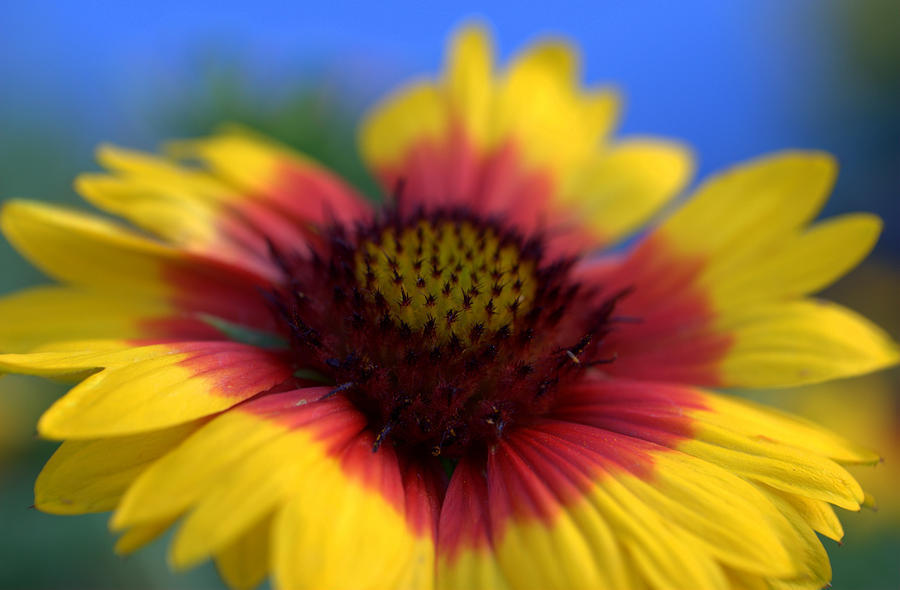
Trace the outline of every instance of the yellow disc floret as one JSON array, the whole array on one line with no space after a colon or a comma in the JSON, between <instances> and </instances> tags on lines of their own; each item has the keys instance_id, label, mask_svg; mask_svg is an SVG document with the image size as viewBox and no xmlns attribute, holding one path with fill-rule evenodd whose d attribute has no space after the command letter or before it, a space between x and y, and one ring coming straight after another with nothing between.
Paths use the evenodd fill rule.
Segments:
<instances>
[{"instance_id":1,"label":"yellow disc floret","mask_svg":"<svg viewBox=\"0 0 900 590\"><path fill-rule=\"evenodd\" d=\"M445 220L435 223L422 219L415 225L404 227L386 227L378 238L361 244L356 261L357 278L361 286L376 297L382 297L393 321L407 325L412 330L433 334L438 341L445 342L455 337L468 344L476 343L482 336L502 330L512 331L516 317L529 311L535 295L534 264L531 260L523 259L516 244L506 242L491 228L465 221Z\"/></svg>"}]
</instances>

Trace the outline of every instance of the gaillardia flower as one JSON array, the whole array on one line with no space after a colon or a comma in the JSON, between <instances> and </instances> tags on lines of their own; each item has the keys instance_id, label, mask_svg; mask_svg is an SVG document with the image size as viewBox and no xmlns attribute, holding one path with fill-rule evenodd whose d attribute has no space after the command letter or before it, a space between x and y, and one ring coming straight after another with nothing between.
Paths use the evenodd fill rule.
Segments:
<instances>
[{"instance_id":1,"label":"gaillardia flower","mask_svg":"<svg viewBox=\"0 0 900 590\"><path fill-rule=\"evenodd\" d=\"M174 145L164 159L105 147L98 156L110 174L81 176L76 186L91 203L135 225L35 203L9 202L1 223L9 242L61 284L12 295L0 303L0 369L81 381L41 417L39 434L64 441L36 480L36 507L65 514L112 510L119 551L132 551L175 524L170 560L179 569L213 557L230 586L250 589L271 573L277 588L607 588L820 588L831 578L828 558L815 532L838 540L843 535L832 505L856 511L868 498L841 465L874 462L878 457L806 422L703 389L790 386L868 372L896 362L898 349L880 330L845 308L806 298L861 261L878 237L880 222L871 215L846 215L810 226L831 188L836 166L826 154L791 151L753 161L703 182L685 204L628 246L609 250L656 214L687 183L691 168L690 154L677 144L649 139L609 140L618 107L614 93L580 89L574 51L562 42L539 42L495 74L487 34L472 27L454 37L443 77L406 87L374 110L361 129L361 152L384 188L387 204L377 210L319 164L238 130Z\"/></svg>"}]
</instances>

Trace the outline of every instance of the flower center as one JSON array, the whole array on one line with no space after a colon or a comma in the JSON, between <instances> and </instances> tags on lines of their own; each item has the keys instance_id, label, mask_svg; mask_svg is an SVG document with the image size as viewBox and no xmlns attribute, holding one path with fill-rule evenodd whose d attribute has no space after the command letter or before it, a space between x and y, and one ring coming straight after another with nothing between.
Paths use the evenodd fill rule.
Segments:
<instances>
[{"instance_id":1,"label":"flower center","mask_svg":"<svg viewBox=\"0 0 900 590\"><path fill-rule=\"evenodd\" d=\"M535 293L534 261L522 258L517 245L511 240L502 240L494 228L462 220L443 220L436 223L429 220L421 220L412 226L403 228L388 227L376 239L362 243L356 257L357 278L360 287L376 299L381 299L395 322L434 337L435 341L443 344L457 337L467 346L475 345L484 337L503 329L512 332L517 316L531 309Z\"/></svg>"},{"instance_id":2,"label":"flower center","mask_svg":"<svg viewBox=\"0 0 900 590\"><path fill-rule=\"evenodd\" d=\"M488 447L510 428L531 421L552 409L556 391L589 367L608 360L601 357L598 346L608 329L616 297L604 297L572 279L573 259L545 261L541 238L526 239L497 222L457 211L408 215L392 210L373 224L351 230L340 226L330 228L309 255L288 256L272 252L286 279L269 300L289 331L298 369L315 370L335 384L331 394L345 396L366 416L376 437L374 450L388 443L406 452L456 459L473 447Z\"/></svg>"}]
</instances>

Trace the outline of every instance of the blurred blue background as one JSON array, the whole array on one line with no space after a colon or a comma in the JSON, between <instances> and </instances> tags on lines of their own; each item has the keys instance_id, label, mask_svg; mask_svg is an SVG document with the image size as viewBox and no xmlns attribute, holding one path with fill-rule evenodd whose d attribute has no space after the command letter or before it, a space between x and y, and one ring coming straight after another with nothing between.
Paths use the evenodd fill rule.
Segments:
<instances>
[{"instance_id":1,"label":"blurred blue background","mask_svg":"<svg viewBox=\"0 0 900 590\"><path fill-rule=\"evenodd\" d=\"M693 145L700 158L700 175L762 153L792 147L825 149L837 155L843 168L829 212L874 210L887 224L873 263L832 292L900 335L897 273L900 241L900 7L895 0L819 1L662 1L530 4L518 2L432 6L410 2L151 2L35 1L0 4L0 199L21 196L75 203L70 181L79 172L95 168L91 152L100 141L153 150L165 138L203 134L222 121L236 120L261 129L316 156L366 188L372 186L354 152L354 125L367 105L408 77L439 70L446 38L454 27L474 17L490 24L503 59L542 33L561 33L581 46L587 83L615 83L628 99L621 132L675 136ZM162 543L125 561L113 556L103 517L54 518L30 510L32 481L55 445L31 438L35 418L60 389L34 380L8 376L0 381L0 496L0 587L166 587L220 587L210 566L183 577L165 571ZM847 515L848 541L842 549L831 543L837 588L900 587L896 555L900 554L900 517L888 510L881 523L854 528L854 515ZM0 294L43 280L5 245L0 243ZM896 371L887 375L878 400L887 405L885 456L896 453L900 419ZM898 482L896 465L878 472L891 491ZM864 403L869 388L850 384L853 403ZM841 427L839 411L832 426Z\"/></svg>"}]
</instances>

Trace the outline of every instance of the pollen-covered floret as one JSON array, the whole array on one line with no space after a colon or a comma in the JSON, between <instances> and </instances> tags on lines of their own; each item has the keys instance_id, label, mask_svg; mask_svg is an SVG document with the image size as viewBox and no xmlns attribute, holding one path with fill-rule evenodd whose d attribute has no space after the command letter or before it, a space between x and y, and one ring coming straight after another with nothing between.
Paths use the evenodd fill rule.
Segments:
<instances>
[{"instance_id":1,"label":"pollen-covered floret","mask_svg":"<svg viewBox=\"0 0 900 590\"><path fill-rule=\"evenodd\" d=\"M477 343L482 336L500 331L512 331L516 318L530 310L535 296L535 261L521 256L515 240L503 239L493 227L462 219L433 222L424 218L417 223L404 228L387 227L376 239L362 243L356 256L358 281L377 302L383 302L396 322L408 325L411 329L435 335L437 341L448 342L454 335L467 344Z\"/></svg>"}]
</instances>

